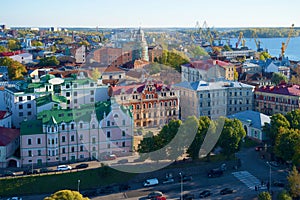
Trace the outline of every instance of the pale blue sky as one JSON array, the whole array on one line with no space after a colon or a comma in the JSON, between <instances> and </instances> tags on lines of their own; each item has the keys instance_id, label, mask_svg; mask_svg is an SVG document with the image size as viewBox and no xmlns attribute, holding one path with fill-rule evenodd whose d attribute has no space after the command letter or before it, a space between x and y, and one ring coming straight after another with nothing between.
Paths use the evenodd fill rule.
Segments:
<instances>
[{"instance_id":1,"label":"pale blue sky","mask_svg":"<svg viewBox=\"0 0 300 200\"><path fill-rule=\"evenodd\" d=\"M61 27L137 27L194 27L197 21L202 25L205 19L209 26L220 27L289 27L293 22L297 28L300 26L300 4L299 0L254 0L247 1L227 0L211 0L207 1L199 0L102 0L16 0L12 1L6 0L0 2L1 11L0 14L0 24L5 24L10 27L17 26L44 27L54 26Z\"/></svg>"}]
</instances>

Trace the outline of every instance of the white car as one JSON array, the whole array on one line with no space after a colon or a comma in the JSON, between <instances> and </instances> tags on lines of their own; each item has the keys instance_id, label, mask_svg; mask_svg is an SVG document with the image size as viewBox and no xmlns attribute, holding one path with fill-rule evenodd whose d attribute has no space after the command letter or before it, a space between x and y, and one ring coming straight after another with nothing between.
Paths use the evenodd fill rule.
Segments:
<instances>
[{"instance_id":1,"label":"white car","mask_svg":"<svg viewBox=\"0 0 300 200\"><path fill-rule=\"evenodd\" d=\"M8 200L22 200L22 198L20 197L12 197L10 198L6 199Z\"/></svg>"},{"instance_id":2,"label":"white car","mask_svg":"<svg viewBox=\"0 0 300 200\"><path fill-rule=\"evenodd\" d=\"M70 170L73 168L71 166L67 165L61 165L57 166L57 171L63 171Z\"/></svg>"}]
</instances>

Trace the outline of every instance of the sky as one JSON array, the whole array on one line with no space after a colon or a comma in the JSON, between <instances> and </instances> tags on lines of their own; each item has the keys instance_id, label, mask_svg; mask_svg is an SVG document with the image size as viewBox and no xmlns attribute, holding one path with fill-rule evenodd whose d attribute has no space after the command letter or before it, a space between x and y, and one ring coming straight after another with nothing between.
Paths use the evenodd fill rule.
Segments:
<instances>
[{"instance_id":1,"label":"sky","mask_svg":"<svg viewBox=\"0 0 300 200\"><path fill-rule=\"evenodd\" d=\"M17 0L11 1L8 0L0 2L1 11L0 14L0 24L4 24L9 27L74 27L97 27L102 28L147 27L195 27L197 20L201 27L205 20L209 27L289 27L294 23L296 27L300 26L300 0L253 0L249 1L237 0L142 0Z\"/></svg>"}]
</instances>

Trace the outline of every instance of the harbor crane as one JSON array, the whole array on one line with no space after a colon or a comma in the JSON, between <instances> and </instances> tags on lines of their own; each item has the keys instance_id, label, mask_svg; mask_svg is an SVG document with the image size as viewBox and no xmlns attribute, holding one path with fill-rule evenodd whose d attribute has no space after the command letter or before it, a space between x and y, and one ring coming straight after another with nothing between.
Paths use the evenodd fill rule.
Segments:
<instances>
[{"instance_id":1,"label":"harbor crane","mask_svg":"<svg viewBox=\"0 0 300 200\"><path fill-rule=\"evenodd\" d=\"M240 32L239 34L238 41L236 43L236 47L237 49L239 45L242 40L242 47L245 47L245 40L243 36L243 32Z\"/></svg>"},{"instance_id":2,"label":"harbor crane","mask_svg":"<svg viewBox=\"0 0 300 200\"><path fill-rule=\"evenodd\" d=\"M286 42L282 42L281 51L281 58L284 58L284 55L289 43L291 37L293 33L294 28L294 24L292 24L292 26L290 28Z\"/></svg>"},{"instance_id":3,"label":"harbor crane","mask_svg":"<svg viewBox=\"0 0 300 200\"><path fill-rule=\"evenodd\" d=\"M262 52L263 50L261 47L261 42L258 38L256 31L256 29L254 29L252 35L253 39L254 37L254 41L255 43L257 48L257 52Z\"/></svg>"}]
</instances>

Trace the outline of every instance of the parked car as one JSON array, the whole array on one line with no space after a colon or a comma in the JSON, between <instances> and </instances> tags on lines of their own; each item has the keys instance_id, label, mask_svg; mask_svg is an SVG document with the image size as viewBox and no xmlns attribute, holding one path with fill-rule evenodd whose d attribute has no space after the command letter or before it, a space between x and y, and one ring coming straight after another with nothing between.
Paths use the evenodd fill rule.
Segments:
<instances>
[{"instance_id":1,"label":"parked car","mask_svg":"<svg viewBox=\"0 0 300 200\"><path fill-rule=\"evenodd\" d=\"M76 164L75 169L80 169L87 168L89 165L86 163L82 163L82 164L77 165Z\"/></svg>"},{"instance_id":2,"label":"parked car","mask_svg":"<svg viewBox=\"0 0 300 200\"><path fill-rule=\"evenodd\" d=\"M39 174L37 173L39 173L38 170L34 169L33 170L31 169L27 169L23 171L23 175Z\"/></svg>"},{"instance_id":3,"label":"parked car","mask_svg":"<svg viewBox=\"0 0 300 200\"><path fill-rule=\"evenodd\" d=\"M22 200L22 198L20 197L12 197L10 198L6 199L8 200Z\"/></svg>"},{"instance_id":4,"label":"parked car","mask_svg":"<svg viewBox=\"0 0 300 200\"><path fill-rule=\"evenodd\" d=\"M233 193L233 190L229 188L225 188L221 190L220 193L222 195L230 194Z\"/></svg>"},{"instance_id":5,"label":"parked car","mask_svg":"<svg viewBox=\"0 0 300 200\"><path fill-rule=\"evenodd\" d=\"M222 170L218 168L216 169L211 169L208 173L208 177L212 178L215 177L219 177L223 175L223 170Z\"/></svg>"},{"instance_id":6,"label":"parked car","mask_svg":"<svg viewBox=\"0 0 300 200\"><path fill-rule=\"evenodd\" d=\"M128 163L128 159L122 159L118 161L119 164L123 164Z\"/></svg>"},{"instance_id":7,"label":"parked car","mask_svg":"<svg viewBox=\"0 0 300 200\"><path fill-rule=\"evenodd\" d=\"M285 183L282 181L274 181L273 184L273 186L280 187L285 187Z\"/></svg>"},{"instance_id":8,"label":"parked car","mask_svg":"<svg viewBox=\"0 0 300 200\"><path fill-rule=\"evenodd\" d=\"M4 171L3 176L2 174L3 177L12 176L16 176L16 173L11 171Z\"/></svg>"},{"instance_id":9,"label":"parked car","mask_svg":"<svg viewBox=\"0 0 300 200\"><path fill-rule=\"evenodd\" d=\"M150 193L147 195L148 200L149 199L153 199L158 197L162 197L163 195L163 193L159 191L154 191Z\"/></svg>"},{"instance_id":10,"label":"parked car","mask_svg":"<svg viewBox=\"0 0 300 200\"><path fill-rule=\"evenodd\" d=\"M146 187L157 185L159 184L159 182L157 178L151 178L153 179L148 179L144 181L143 186Z\"/></svg>"},{"instance_id":11,"label":"parked car","mask_svg":"<svg viewBox=\"0 0 300 200\"><path fill-rule=\"evenodd\" d=\"M105 155L104 159L105 158L107 160L114 160L118 157L114 154L109 154L111 155Z\"/></svg>"},{"instance_id":12,"label":"parked car","mask_svg":"<svg viewBox=\"0 0 300 200\"><path fill-rule=\"evenodd\" d=\"M67 165L61 165L57 166L57 171L63 171L70 170L73 168L71 166Z\"/></svg>"},{"instance_id":13,"label":"parked car","mask_svg":"<svg viewBox=\"0 0 300 200\"><path fill-rule=\"evenodd\" d=\"M46 168L41 168L39 171L39 173L43 173L54 172L55 170L48 168L44 167Z\"/></svg>"},{"instance_id":14,"label":"parked car","mask_svg":"<svg viewBox=\"0 0 300 200\"><path fill-rule=\"evenodd\" d=\"M281 165L279 163L275 161L272 161L268 163L274 167L279 167Z\"/></svg>"},{"instance_id":15,"label":"parked car","mask_svg":"<svg viewBox=\"0 0 300 200\"><path fill-rule=\"evenodd\" d=\"M212 194L210 190L205 190L203 191L199 194L199 198L204 198L210 196Z\"/></svg>"},{"instance_id":16,"label":"parked car","mask_svg":"<svg viewBox=\"0 0 300 200\"><path fill-rule=\"evenodd\" d=\"M165 184L175 183L174 182L176 181L172 178L168 178L164 179L162 183Z\"/></svg>"},{"instance_id":17,"label":"parked car","mask_svg":"<svg viewBox=\"0 0 300 200\"><path fill-rule=\"evenodd\" d=\"M185 194L182 196L182 200L193 200L194 198L194 194L188 193L189 194Z\"/></svg>"}]
</instances>

